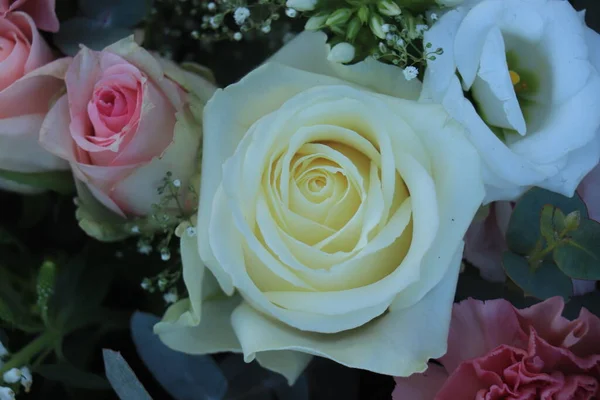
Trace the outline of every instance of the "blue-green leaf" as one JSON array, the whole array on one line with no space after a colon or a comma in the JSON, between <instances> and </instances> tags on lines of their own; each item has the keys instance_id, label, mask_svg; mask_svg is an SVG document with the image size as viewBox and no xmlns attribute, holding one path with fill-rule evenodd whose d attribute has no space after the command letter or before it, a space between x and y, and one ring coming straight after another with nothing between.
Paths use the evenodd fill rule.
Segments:
<instances>
[{"instance_id":1,"label":"blue-green leaf","mask_svg":"<svg viewBox=\"0 0 600 400\"><path fill-rule=\"evenodd\" d=\"M107 349L103 349L104 364L107 377L115 391L121 400L152 400L152 399L137 378L135 374L123 357L117 352Z\"/></svg>"},{"instance_id":2,"label":"blue-green leaf","mask_svg":"<svg viewBox=\"0 0 600 400\"><path fill-rule=\"evenodd\" d=\"M548 204L560 209L563 214L566 215L574 211L579 211L581 219L587 219L588 213L585 204L577 194L570 198L539 188L533 188L523 195L516 205L511 216L506 236L508 246L511 251L518 254L526 255L535 249L537 243L541 236L540 224L540 220L543 207Z\"/></svg>"},{"instance_id":3,"label":"blue-green leaf","mask_svg":"<svg viewBox=\"0 0 600 400\"><path fill-rule=\"evenodd\" d=\"M580 221L578 229L569 233L566 238L561 241L555 249L553 255L555 262L562 271L571 278L587 280L600 280L600 224L594 220L585 219Z\"/></svg>"},{"instance_id":4,"label":"blue-green leaf","mask_svg":"<svg viewBox=\"0 0 600 400\"><path fill-rule=\"evenodd\" d=\"M80 45L84 45L93 50L99 51L123 38L130 36L133 32L131 29L106 25L100 21L83 17L76 17L61 23L60 31L54 35L54 44L65 54L71 56L76 55L80 49Z\"/></svg>"},{"instance_id":5,"label":"blue-green leaf","mask_svg":"<svg viewBox=\"0 0 600 400\"><path fill-rule=\"evenodd\" d=\"M129 28L134 26L141 22L147 15L151 8L151 0L79 0L79 7L82 13L88 18L100 21L107 26L125 28Z\"/></svg>"},{"instance_id":6,"label":"blue-green leaf","mask_svg":"<svg viewBox=\"0 0 600 400\"><path fill-rule=\"evenodd\" d=\"M560 296L567 300L573 293L573 287L572 280L561 272L555 264L548 261L544 261L535 269L531 268L527 260L523 257L512 252L508 251L503 254L503 265L507 274L526 294L543 300L555 296Z\"/></svg>"}]
</instances>

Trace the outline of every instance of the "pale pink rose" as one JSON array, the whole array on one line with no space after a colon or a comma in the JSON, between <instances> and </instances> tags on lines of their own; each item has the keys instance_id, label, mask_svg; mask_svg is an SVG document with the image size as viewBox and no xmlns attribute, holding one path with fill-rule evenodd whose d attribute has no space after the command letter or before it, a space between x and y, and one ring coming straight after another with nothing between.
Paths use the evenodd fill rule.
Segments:
<instances>
[{"instance_id":1,"label":"pale pink rose","mask_svg":"<svg viewBox=\"0 0 600 400\"><path fill-rule=\"evenodd\" d=\"M578 192L586 204L588 209L589 217L592 219L600 222L600 165L598 165L585 177L578 188Z\"/></svg>"},{"instance_id":2,"label":"pale pink rose","mask_svg":"<svg viewBox=\"0 0 600 400\"><path fill-rule=\"evenodd\" d=\"M26 173L68 169L68 164L44 150L38 142L40 128L45 115L48 111L51 101L65 85L60 76L70 60L64 59L51 63L54 59L53 53L38 32L32 18L23 12L14 12L0 19L0 169ZM34 191L33 189L10 181L1 180L0 188L24 192Z\"/></svg>"},{"instance_id":3,"label":"pale pink rose","mask_svg":"<svg viewBox=\"0 0 600 400\"><path fill-rule=\"evenodd\" d=\"M12 12L21 11L30 15L34 21L38 29L46 31L55 32L59 31L59 22L55 10L55 4L56 0L0 0L0 16L4 17Z\"/></svg>"},{"instance_id":4,"label":"pale pink rose","mask_svg":"<svg viewBox=\"0 0 600 400\"><path fill-rule=\"evenodd\" d=\"M396 378L397 385L393 393L393 400L501 400L505 399L532 400L586 400L599 399L600 392L600 319L583 308L576 320L570 321L560 315L565 305L561 297L554 297L531 307L521 310L514 308L508 301L501 299L484 302L470 299L454 305L448 341L448 353L436 363L431 363L427 371L407 378Z\"/></svg>"},{"instance_id":5,"label":"pale pink rose","mask_svg":"<svg viewBox=\"0 0 600 400\"><path fill-rule=\"evenodd\" d=\"M146 216L152 212L152 205L162 200L157 190L168 171L180 182L182 189L186 188L190 178L197 169L198 161L197 156L201 138L201 128L198 115L207 96L214 91L214 86L199 77L181 70L173 64L158 60L135 43L132 38L127 38L99 52L84 48L75 56L65 76L67 92L54 105L45 119L41 134L41 143L46 149L69 162L76 178L85 184L95 198L105 207L121 217ZM177 84L173 76L184 77ZM180 86L186 79L189 87Z\"/></svg>"}]
</instances>

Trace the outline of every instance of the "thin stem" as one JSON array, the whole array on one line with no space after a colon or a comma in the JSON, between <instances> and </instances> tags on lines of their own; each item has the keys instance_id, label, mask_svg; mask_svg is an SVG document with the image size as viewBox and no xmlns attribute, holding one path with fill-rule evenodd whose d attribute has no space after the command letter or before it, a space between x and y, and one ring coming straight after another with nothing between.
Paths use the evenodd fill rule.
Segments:
<instances>
[{"instance_id":1,"label":"thin stem","mask_svg":"<svg viewBox=\"0 0 600 400\"><path fill-rule=\"evenodd\" d=\"M20 368L29 364L32 358L41 352L45 351L53 345L56 338L55 334L50 331L46 331L31 342L11 357L9 361L4 364L0 369L0 376L13 368Z\"/></svg>"}]
</instances>

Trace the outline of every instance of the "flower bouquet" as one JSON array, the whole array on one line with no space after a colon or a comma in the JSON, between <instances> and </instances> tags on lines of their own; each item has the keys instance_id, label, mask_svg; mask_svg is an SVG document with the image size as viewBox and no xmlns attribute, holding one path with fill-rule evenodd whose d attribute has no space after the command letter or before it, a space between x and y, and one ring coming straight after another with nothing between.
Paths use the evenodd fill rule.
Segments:
<instances>
[{"instance_id":1,"label":"flower bouquet","mask_svg":"<svg viewBox=\"0 0 600 400\"><path fill-rule=\"evenodd\" d=\"M28 398L169 399L357 399L442 400L501 399L588 400L600 398L600 47L600 9L594 1L533 0L0 0L0 195L5 211L0 220L0 400Z\"/></svg>"}]
</instances>

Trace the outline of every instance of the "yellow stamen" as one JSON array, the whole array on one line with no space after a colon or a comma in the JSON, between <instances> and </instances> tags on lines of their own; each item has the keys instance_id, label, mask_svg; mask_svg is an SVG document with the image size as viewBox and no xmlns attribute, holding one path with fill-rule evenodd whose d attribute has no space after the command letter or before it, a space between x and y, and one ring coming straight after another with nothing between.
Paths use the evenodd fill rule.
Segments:
<instances>
[{"instance_id":1,"label":"yellow stamen","mask_svg":"<svg viewBox=\"0 0 600 400\"><path fill-rule=\"evenodd\" d=\"M520 81L521 79L519 74L514 71L510 70L509 71L511 81L513 85L517 85Z\"/></svg>"}]
</instances>

